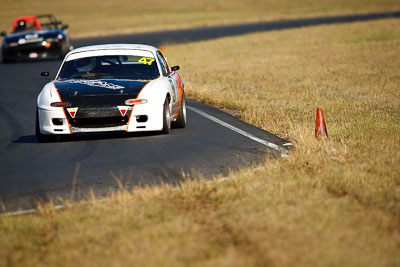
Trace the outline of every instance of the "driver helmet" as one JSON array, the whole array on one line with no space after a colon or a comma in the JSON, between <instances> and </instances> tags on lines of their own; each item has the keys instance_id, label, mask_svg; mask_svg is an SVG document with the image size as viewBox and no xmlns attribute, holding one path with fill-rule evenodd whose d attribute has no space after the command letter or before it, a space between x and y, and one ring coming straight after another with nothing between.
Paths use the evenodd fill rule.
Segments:
<instances>
[{"instance_id":1,"label":"driver helmet","mask_svg":"<svg viewBox=\"0 0 400 267\"><path fill-rule=\"evenodd\" d=\"M26 24L25 20L20 20L17 22L16 31L22 31L26 29Z\"/></svg>"},{"instance_id":2,"label":"driver helmet","mask_svg":"<svg viewBox=\"0 0 400 267\"><path fill-rule=\"evenodd\" d=\"M95 58L91 57L89 58L84 58L76 60L75 65L78 72L89 72L94 69L96 65Z\"/></svg>"}]
</instances>

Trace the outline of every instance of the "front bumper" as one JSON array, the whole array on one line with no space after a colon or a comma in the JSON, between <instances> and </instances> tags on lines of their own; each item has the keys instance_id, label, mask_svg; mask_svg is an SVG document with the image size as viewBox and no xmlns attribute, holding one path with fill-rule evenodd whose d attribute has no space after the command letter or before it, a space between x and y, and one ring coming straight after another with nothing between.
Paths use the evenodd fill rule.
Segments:
<instances>
[{"instance_id":1,"label":"front bumper","mask_svg":"<svg viewBox=\"0 0 400 267\"><path fill-rule=\"evenodd\" d=\"M60 135L77 133L100 132L124 131L131 132L156 131L162 130L163 125L163 105L157 105L141 104L132 107L132 110L125 116L121 115L121 119L119 123L115 123L115 116L111 119L108 117L96 117L96 112L91 112L91 117L79 118L76 115L76 119L72 118L65 109L61 107L50 109L39 108L38 111L40 130L42 134L55 134ZM108 123L101 124L102 120L103 121ZM78 113L83 111L78 109ZM100 114L105 112L97 112Z\"/></svg>"},{"instance_id":2,"label":"front bumper","mask_svg":"<svg viewBox=\"0 0 400 267\"><path fill-rule=\"evenodd\" d=\"M29 60L44 59L57 59L61 57L62 53L62 43L56 42L50 42L50 47L47 48L40 42L37 43L31 43L20 45L13 47L8 46L2 49L2 54L3 58L7 61Z\"/></svg>"}]
</instances>

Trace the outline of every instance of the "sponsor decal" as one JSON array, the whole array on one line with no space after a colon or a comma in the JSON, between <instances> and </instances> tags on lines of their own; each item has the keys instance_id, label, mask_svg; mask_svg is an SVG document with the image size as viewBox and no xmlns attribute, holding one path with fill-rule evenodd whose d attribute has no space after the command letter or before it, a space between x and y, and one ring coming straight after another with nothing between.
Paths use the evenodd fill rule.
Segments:
<instances>
[{"instance_id":1,"label":"sponsor decal","mask_svg":"<svg viewBox=\"0 0 400 267\"><path fill-rule=\"evenodd\" d=\"M67 108L67 110L72 118L75 118L76 114L78 110L78 108Z\"/></svg>"},{"instance_id":2,"label":"sponsor decal","mask_svg":"<svg viewBox=\"0 0 400 267\"><path fill-rule=\"evenodd\" d=\"M122 116L125 116L127 112L129 109L129 107L127 106L117 106Z\"/></svg>"},{"instance_id":3,"label":"sponsor decal","mask_svg":"<svg viewBox=\"0 0 400 267\"><path fill-rule=\"evenodd\" d=\"M82 84L94 87L99 87L108 89L117 90L125 88L125 87L118 85L113 84L108 82L96 80L86 80L78 79L76 80L67 80L62 82L67 83L73 83Z\"/></svg>"}]
</instances>

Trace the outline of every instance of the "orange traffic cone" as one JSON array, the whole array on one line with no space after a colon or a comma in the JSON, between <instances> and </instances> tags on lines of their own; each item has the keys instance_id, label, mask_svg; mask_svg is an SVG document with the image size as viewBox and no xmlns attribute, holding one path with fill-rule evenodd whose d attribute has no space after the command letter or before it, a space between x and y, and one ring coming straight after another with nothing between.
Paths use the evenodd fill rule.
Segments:
<instances>
[{"instance_id":1,"label":"orange traffic cone","mask_svg":"<svg viewBox=\"0 0 400 267\"><path fill-rule=\"evenodd\" d=\"M324 118L322 111L322 109L318 108L317 109L316 126L315 131L315 135L317 139L328 139L328 135L326 126Z\"/></svg>"}]
</instances>

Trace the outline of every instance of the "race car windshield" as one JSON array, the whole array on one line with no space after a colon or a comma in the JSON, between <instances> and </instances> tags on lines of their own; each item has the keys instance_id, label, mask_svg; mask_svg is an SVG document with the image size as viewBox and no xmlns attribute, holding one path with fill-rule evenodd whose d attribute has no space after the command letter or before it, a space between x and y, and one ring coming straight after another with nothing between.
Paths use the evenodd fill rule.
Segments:
<instances>
[{"instance_id":1,"label":"race car windshield","mask_svg":"<svg viewBox=\"0 0 400 267\"><path fill-rule=\"evenodd\" d=\"M116 56L99 56L80 58L64 62L58 78L63 79L122 79L145 80L151 80L159 77L159 73L156 61L154 58L148 57L129 55L122 55Z\"/></svg>"}]
</instances>

